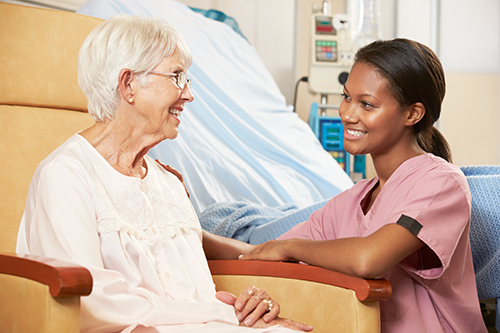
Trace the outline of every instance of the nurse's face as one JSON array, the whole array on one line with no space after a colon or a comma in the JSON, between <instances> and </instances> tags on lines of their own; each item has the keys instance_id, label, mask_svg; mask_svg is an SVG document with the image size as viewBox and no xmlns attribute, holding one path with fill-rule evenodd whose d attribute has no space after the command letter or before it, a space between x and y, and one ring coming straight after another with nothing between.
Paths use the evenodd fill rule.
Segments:
<instances>
[{"instance_id":1,"label":"nurse's face","mask_svg":"<svg viewBox=\"0 0 500 333\"><path fill-rule=\"evenodd\" d=\"M344 98L339 108L339 112L344 128L344 147L346 151L354 155L372 154L372 157L389 153L395 150L402 144L401 140L408 132L405 112L401 109L397 100L387 88L388 83L386 79L379 75L372 66L365 63L356 63L353 67L344 88Z\"/></svg>"}]
</instances>

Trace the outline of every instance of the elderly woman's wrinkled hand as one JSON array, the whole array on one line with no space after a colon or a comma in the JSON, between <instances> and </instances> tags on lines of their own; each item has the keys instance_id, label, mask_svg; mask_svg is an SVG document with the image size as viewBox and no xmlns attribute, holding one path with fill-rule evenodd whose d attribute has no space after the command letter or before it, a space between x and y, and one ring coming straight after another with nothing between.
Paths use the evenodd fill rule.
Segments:
<instances>
[{"instance_id":1,"label":"elderly woman's wrinkled hand","mask_svg":"<svg viewBox=\"0 0 500 333\"><path fill-rule=\"evenodd\" d=\"M240 322L240 326L244 326L256 328L264 328L278 325L300 331L309 332L313 330L312 326L296 322L290 319L279 317L280 308L278 302L271 298L264 289L260 289L253 286L249 286L242 292L238 298L234 295L228 292L221 291L216 293L216 298L225 303L235 307L236 314Z\"/></svg>"},{"instance_id":2,"label":"elderly woman's wrinkled hand","mask_svg":"<svg viewBox=\"0 0 500 333\"><path fill-rule=\"evenodd\" d=\"M183 185L187 194L188 198L190 198L190 194L188 190L182 175L180 172L173 167L169 165L167 165L156 159L155 161L167 171L175 175Z\"/></svg>"},{"instance_id":3,"label":"elderly woman's wrinkled hand","mask_svg":"<svg viewBox=\"0 0 500 333\"><path fill-rule=\"evenodd\" d=\"M273 300L264 289L260 289L253 286L249 286L241 293L239 297L227 292L217 292L216 297L221 301L227 304L234 306L240 324L245 326L252 327L260 319L265 323L269 323L275 319L280 314L280 307L277 301Z\"/></svg>"},{"instance_id":4,"label":"elderly woman's wrinkled hand","mask_svg":"<svg viewBox=\"0 0 500 333\"><path fill-rule=\"evenodd\" d=\"M312 326L293 321L293 320L279 317L280 308L278 302L271 298L264 289L260 289L253 286L249 286L242 292L238 298L234 295L228 292L221 291L216 293L216 298L225 303L235 307L236 314L240 322L240 326L244 326L256 328L264 328L278 325L299 331L309 332L313 330Z\"/></svg>"}]
</instances>

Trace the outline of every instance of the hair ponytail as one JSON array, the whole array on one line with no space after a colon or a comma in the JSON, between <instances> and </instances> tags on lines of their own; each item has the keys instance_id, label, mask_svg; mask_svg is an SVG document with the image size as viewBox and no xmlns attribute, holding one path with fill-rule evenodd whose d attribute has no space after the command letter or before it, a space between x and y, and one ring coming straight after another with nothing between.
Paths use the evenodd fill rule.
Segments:
<instances>
[{"instance_id":1,"label":"hair ponytail","mask_svg":"<svg viewBox=\"0 0 500 333\"><path fill-rule=\"evenodd\" d=\"M426 130L421 132L417 134L417 141L420 147L425 151L434 155L442 158L451 163L452 163L452 159L451 150L448 143L440 131L436 127L432 126Z\"/></svg>"}]
</instances>

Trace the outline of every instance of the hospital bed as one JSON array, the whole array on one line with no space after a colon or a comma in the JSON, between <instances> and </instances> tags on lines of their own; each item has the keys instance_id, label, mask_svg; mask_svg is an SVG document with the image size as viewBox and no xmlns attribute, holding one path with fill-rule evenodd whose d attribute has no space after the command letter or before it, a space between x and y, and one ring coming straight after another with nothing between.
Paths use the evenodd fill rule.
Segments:
<instances>
[{"instance_id":1,"label":"hospital bed","mask_svg":"<svg viewBox=\"0 0 500 333\"><path fill-rule=\"evenodd\" d=\"M102 20L89 16L46 9L0 3L0 79L0 153L1 159L0 191L0 330L10 332L79 332L79 299L92 291L92 278L85 268L49 258L14 255L15 242L29 184L34 171L39 162L74 133L91 125L93 121L86 111L86 100L77 84L76 62L78 50L85 37ZM218 201L227 200L277 207L288 203L300 207L324 200L351 184L342 174L335 175L339 168L330 156L322 152L314 137L286 105L274 82L259 60L246 70L252 81L231 79L235 69L228 65L218 68L193 50L196 58L202 58L203 65L194 63L189 74L194 80L193 86L198 98L182 117L180 140L157 149L155 157L180 169L188 181L198 212ZM288 263L224 261L210 261L210 268L218 289L238 293L243 285L254 284L265 288L280 302L283 315L315 326L315 332L378 332L380 327L379 302L388 299L392 291L386 280L365 280L310 266ZM198 21L216 25L223 35L233 36L234 30L225 24L205 17L178 3L164 2L173 8L182 8L174 17L195 26ZM255 90L266 103L260 106L255 97L242 97L236 93L244 87ZM207 53L216 47L202 41ZM218 170L224 166L218 159L224 159L230 168ZM219 141L208 143L209 137ZM213 33L204 32L207 39ZM237 57L235 63L244 62ZM294 137L304 135L299 141ZM247 165L255 166L253 172ZM231 52L228 45L224 52ZM189 28L183 33L189 36Z\"/></svg>"}]
</instances>

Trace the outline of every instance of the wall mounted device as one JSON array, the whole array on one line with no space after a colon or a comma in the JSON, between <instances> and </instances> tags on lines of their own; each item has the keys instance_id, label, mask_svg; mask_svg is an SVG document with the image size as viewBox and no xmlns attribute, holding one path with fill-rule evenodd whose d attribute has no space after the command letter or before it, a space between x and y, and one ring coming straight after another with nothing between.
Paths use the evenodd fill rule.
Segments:
<instances>
[{"instance_id":1,"label":"wall mounted device","mask_svg":"<svg viewBox=\"0 0 500 333\"><path fill-rule=\"evenodd\" d=\"M311 92L323 94L341 94L343 86L347 79L352 63L353 54L350 39L349 21L347 16L343 14L331 15L327 15L323 13L316 13L312 14L311 59L309 78L309 88Z\"/></svg>"},{"instance_id":2,"label":"wall mounted device","mask_svg":"<svg viewBox=\"0 0 500 333\"><path fill-rule=\"evenodd\" d=\"M311 55L310 68L308 80L310 92L321 94L321 103L312 103L308 121L310 126L325 150L329 153L355 182L366 177L365 168L365 156L352 156L344 148L343 126L339 117L327 116L327 109L339 110L337 105L327 105L327 95L340 95L343 91L343 87L347 80L354 58L354 45L352 38L349 15L343 14L331 15L330 10L330 0L324 0L322 13L314 10L311 19Z\"/></svg>"},{"instance_id":3,"label":"wall mounted device","mask_svg":"<svg viewBox=\"0 0 500 333\"><path fill-rule=\"evenodd\" d=\"M343 126L340 117L319 116L319 111L322 106L317 103L312 103L308 123L325 150L331 155L351 178L355 182L360 180L366 178L366 161L364 155L354 156L348 153L344 148L344 135Z\"/></svg>"}]
</instances>

